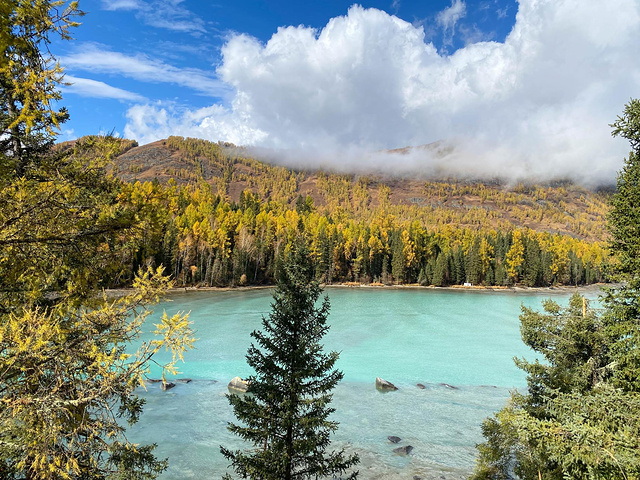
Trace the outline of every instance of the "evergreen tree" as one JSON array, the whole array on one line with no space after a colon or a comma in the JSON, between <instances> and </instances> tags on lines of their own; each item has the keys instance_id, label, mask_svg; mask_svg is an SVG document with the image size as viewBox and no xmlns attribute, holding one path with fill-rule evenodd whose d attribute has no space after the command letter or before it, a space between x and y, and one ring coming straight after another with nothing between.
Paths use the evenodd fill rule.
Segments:
<instances>
[{"instance_id":1,"label":"evergreen tree","mask_svg":"<svg viewBox=\"0 0 640 480\"><path fill-rule=\"evenodd\" d=\"M525 248L523 270L524 283L530 287L541 286L542 275L541 262L540 258L541 254L541 250L537 241L535 240L527 240L525 243Z\"/></svg>"},{"instance_id":2,"label":"evergreen tree","mask_svg":"<svg viewBox=\"0 0 640 480\"><path fill-rule=\"evenodd\" d=\"M404 280L405 270L404 245L399 230L393 235L393 249L391 265L392 271L392 275L395 283L403 283Z\"/></svg>"},{"instance_id":3,"label":"evergreen tree","mask_svg":"<svg viewBox=\"0 0 640 480\"><path fill-rule=\"evenodd\" d=\"M466 267L467 281L475 285L481 283L482 279L482 264L480 256L480 237L476 237L474 242L467 255Z\"/></svg>"},{"instance_id":4,"label":"evergreen tree","mask_svg":"<svg viewBox=\"0 0 640 480\"><path fill-rule=\"evenodd\" d=\"M441 251L436 259L434 268L432 281L435 286L445 286L449 284L449 269L448 271L449 264L448 259L449 255L445 252Z\"/></svg>"},{"instance_id":5,"label":"evergreen tree","mask_svg":"<svg viewBox=\"0 0 640 480\"><path fill-rule=\"evenodd\" d=\"M420 269L417 281L421 286L425 286L429 285L429 283L425 272L425 268L424 267Z\"/></svg>"},{"instance_id":6,"label":"evergreen tree","mask_svg":"<svg viewBox=\"0 0 640 480\"><path fill-rule=\"evenodd\" d=\"M461 248L457 248L454 255L455 273L455 281L454 279L455 284L460 285L466 282L465 256L463 251Z\"/></svg>"},{"instance_id":7,"label":"evergreen tree","mask_svg":"<svg viewBox=\"0 0 640 480\"><path fill-rule=\"evenodd\" d=\"M608 225L612 235L611 242L611 250L619 256L624 272L640 274L640 100L634 99L626 105L623 115L612 124L614 136L621 136L629 140L632 148L618 177L617 188L617 193L612 199Z\"/></svg>"},{"instance_id":8,"label":"evergreen tree","mask_svg":"<svg viewBox=\"0 0 640 480\"><path fill-rule=\"evenodd\" d=\"M328 330L329 301L326 296L319 308L315 306L322 291L313 278L313 269L305 246L299 245L286 258L280 273L270 315L263 319L263 330L251 332L258 346L252 344L247 353L248 364L256 371L249 379L250 396L229 395L229 400L236 416L243 424L229 424L229 430L253 445L254 449L247 451L231 451L221 446L221 451L241 478L285 480L331 477L342 474L360 461L356 455L346 456L344 450L327 452L330 442L330 435L339 425L328 418L334 410L329 406L332 396L331 392L344 375L334 367L339 355L335 352L323 353L321 341ZM354 479L358 476L356 471L346 478Z\"/></svg>"},{"instance_id":9,"label":"evergreen tree","mask_svg":"<svg viewBox=\"0 0 640 480\"><path fill-rule=\"evenodd\" d=\"M513 393L510 404L484 423L483 430L486 442L478 446L479 456L473 480L541 479L628 479L640 477L640 331L640 264L636 256L640 251L640 218L636 201L640 196L640 177L636 154L640 144L640 103L634 100L626 107L624 116L614 124L614 134L621 134L630 140L634 149L618 178L618 191L613 197L610 219L613 251L621 255L623 267L628 275L626 284L619 288L610 290L603 296L604 312L600 315L590 308L586 299L574 294L565 310L549 299L544 304L544 312L538 312L524 307L520 318L523 342L544 357L544 362L517 360L516 364L527 373L527 394ZM581 266L575 257L574 281L582 277Z\"/></svg>"}]
</instances>

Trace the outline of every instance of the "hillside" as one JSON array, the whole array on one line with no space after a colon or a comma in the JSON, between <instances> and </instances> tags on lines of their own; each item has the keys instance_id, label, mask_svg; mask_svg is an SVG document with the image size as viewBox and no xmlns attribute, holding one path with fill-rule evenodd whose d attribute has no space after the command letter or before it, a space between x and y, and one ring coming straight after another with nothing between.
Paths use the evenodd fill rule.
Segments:
<instances>
[{"instance_id":1,"label":"hillside","mask_svg":"<svg viewBox=\"0 0 640 480\"><path fill-rule=\"evenodd\" d=\"M299 195L311 197L316 208L328 212L340 208L350 217L364 219L374 210L380 207L400 220L418 220L430 229L435 231L452 226L477 230L509 230L516 227L566 235L589 241L605 240L605 218L607 211L607 193L593 191L567 183L553 186L488 184L467 182L426 180L333 174L319 171L296 171L263 163L251 158L246 150L227 144L219 144L193 139L171 138L146 145L130 148L117 157L116 162L119 176L128 182L157 180L163 184L172 179L179 185L195 184L203 180L214 187L214 191L237 203L243 191L250 190L263 201L268 199L294 206Z\"/></svg>"}]
</instances>

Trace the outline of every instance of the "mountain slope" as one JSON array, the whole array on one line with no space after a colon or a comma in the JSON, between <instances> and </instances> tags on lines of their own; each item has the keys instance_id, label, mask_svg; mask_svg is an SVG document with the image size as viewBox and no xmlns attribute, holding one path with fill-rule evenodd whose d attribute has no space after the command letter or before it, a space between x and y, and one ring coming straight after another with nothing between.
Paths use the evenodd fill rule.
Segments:
<instances>
[{"instance_id":1,"label":"mountain slope","mask_svg":"<svg viewBox=\"0 0 640 480\"><path fill-rule=\"evenodd\" d=\"M127 181L147 181L155 179L162 183L172 180L178 184L194 184L204 181L213 186L214 191L237 203L243 191L250 190L264 200L273 200L293 206L299 196L312 198L316 208L328 210L343 209L349 216L364 219L374 210L381 207L401 220L417 220L433 230L452 227L485 230L493 229L508 230L514 227L526 227L538 231L566 234L589 241L600 241L606 238L605 221L607 210L607 192L595 192L573 184L549 185L508 185L465 182L450 180L443 181L336 174L319 171L297 171L261 162L250 157L247 150L228 144L218 144L200 140L172 137L147 145L131 148L116 158L118 176Z\"/></svg>"}]
</instances>

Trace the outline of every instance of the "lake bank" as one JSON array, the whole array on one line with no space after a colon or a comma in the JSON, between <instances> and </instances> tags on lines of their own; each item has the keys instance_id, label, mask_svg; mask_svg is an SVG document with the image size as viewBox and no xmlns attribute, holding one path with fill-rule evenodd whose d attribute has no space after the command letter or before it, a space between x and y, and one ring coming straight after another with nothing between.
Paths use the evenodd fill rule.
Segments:
<instances>
[{"instance_id":1,"label":"lake bank","mask_svg":"<svg viewBox=\"0 0 640 480\"><path fill-rule=\"evenodd\" d=\"M548 287L504 286L470 286L456 285L441 287L432 285L424 286L417 284L388 285L378 284L339 283L341 284L321 284L323 289L373 289L396 290L422 290L476 292L489 293L494 292L499 293L548 294L552 295L559 294L563 295L577 293L585 295L597 294L604 288L616 288L619 284L612 283L600 283L588 285L576 286L561 285ZM249 286L228 286L224 287L206 286L195 286L173 287L165 293L169 295L193 292L232 292L255 291L274 289L276 285L251 285ZM116 289L106 289L105 293L109 296L122 296L131 292L133 288L118 288Z\"/></svg>"}]
</instances>

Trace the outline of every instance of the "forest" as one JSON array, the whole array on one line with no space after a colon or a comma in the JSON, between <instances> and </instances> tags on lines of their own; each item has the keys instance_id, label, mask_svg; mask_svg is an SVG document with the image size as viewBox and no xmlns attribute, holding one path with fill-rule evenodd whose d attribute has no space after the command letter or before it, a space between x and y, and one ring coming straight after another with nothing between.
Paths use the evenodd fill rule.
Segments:
<instances>
[{"instance_id":1,"label":"forest","mask_svg":"<svg viewBox=\"0 0 640 480\"><path fill-rule=\"evenodd\" d=\"M254 160L232 145L172 136L162 144L183 159L184 168L165 167L165 180L136 180L135 173L142 171L139 158L127 165L121 160L129 155L136 142L108 138L116 150L112 167L114 173L129 180L122 184L122 195L133 201L146 201L148 217L139 217L140 242L131 245L125 268L107 281L109 286L125 286L140 267L163 265L179 285L232 286L272 284L283 255L298 237L307 240L314 263L315 278L324 283L413 284L443 286L469 284L491 286L525 286L580 285L608 281L615 269L615 261L608 255L601 232L607 204L596 195L584 200L587 207L569 214L570 207L560 199L557 207L545 198L567 196L566 187L519 186L513 191L486 188L483 184L424 182L425 198L440 197L445 204L449 196L476 195L485 203L507 208L512 219L505 221L505 211L483 208L434 208L416 204L394 204L389 199L391 188L371 179L319 172L314 191L302 194L308 175ZM513 218L547 218L564 224L567 231L554 233L519 225ZM81 143L97 141L88 137L70 148L81 148ZM588 238L579 234L585 227L592 232ZM540 203L529 202L528 198L537 198ZM241 190L233 196L229 189Z\"/></svg>"}]
</instances>

